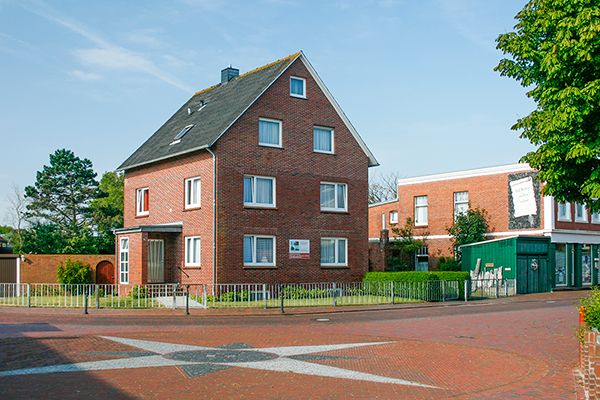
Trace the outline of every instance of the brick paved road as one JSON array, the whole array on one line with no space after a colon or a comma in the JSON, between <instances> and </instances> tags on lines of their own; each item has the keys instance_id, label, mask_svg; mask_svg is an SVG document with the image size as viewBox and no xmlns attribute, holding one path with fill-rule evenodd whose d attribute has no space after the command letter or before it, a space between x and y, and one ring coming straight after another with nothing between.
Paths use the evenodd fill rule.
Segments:
<instances>
[{"instance_id":1,"label":"brick paved road","mask_svg":"<svg viewBox=\"0 0 600 400\"><path fill-rule=\"evenodd\" d=\"M576 336L578 299L586 292L564 292L543 295L532 295L498 301L445 306L342 313L224 317L181 316L169 311L140 311L130 314L98 310L85 317L71 310L0 309L0 399L69 398L106 398L311 399L576 399L573 371L578 357ZM385 342L381 344L340 349L332 348L292 356L280 347L328 345ZM17 369L80 363L77 372L31 373L49 371L29 370L29 375L1 376ZM164 343L195 345L203 348L173 348L164 349ZM405 381L431 386L435 388L398 384ZM183 360L196 364L164 366ZM141 339L149 342L131 342L127 339ZM231 362L249 361L234 367ZM106 371L97 369L108 363ZM205 350L217 346L220 350ZM330 321L319 322L320 317Z\"/></svg>"}]
</instances>

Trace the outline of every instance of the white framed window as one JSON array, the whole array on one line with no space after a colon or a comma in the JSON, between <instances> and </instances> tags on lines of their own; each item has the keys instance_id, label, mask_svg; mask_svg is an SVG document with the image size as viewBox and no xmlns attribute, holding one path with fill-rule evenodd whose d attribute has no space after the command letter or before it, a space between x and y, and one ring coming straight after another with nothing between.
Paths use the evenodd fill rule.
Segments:
<instances>
[{"instance_id":1,"label":"white framed window","mask_svg":"<svg viewBox=\"0 0 600 400\"><path fill-rule=\"evenodd\" d=\"M276 179L272 177L245 175L244 178L244 206L253 207L273 208L276 207Z\"/></svg>"},{"instance_id":2,"label":"white framed window","mask_svg":"<svg viewBox=\"0 0 600 400\"><path fill-rule=\"evenodd\" d=\"M136 190L136 215L138 216L149 215L149 188L140 188Z\"/></svg>"},{"instance_id":3,"label":"white framed window","mask_svg":"<svg viewBox=\"0 0 600 400\"><path fill-rule=\"evenodd\" d=\"M282 122L278 120L269 119L263 118L259 118L259 138L258 142L260 146L275 147L282 147Z\"/></svg>"},{"instance_id":4,"label":"white framed window","mask_svg":"<svg viewBox=\"0 0 600 400\"><path fill-rule=\"evenodd\" d=\"M185 266L201 266L201 238L198 236L189 236L185 238Z\"/></svg>"},{"instance_id":5,"label":"white framed window","mask_svg":"<svg viewBox=\"0 0 600 400\"><path fill-rule=\"evenodd\" d=\"M414 199L414 214L415 226L423 226L428 225L428 196L416 196Z\"/></svg>"},{"instance_id":6,"label":"white framed window","mask_svg":"<svg viewBox=\"0 0 600 400\"><path fill-rule=\"evenodd\" d=\"M306 98L306 80L303 78L292 76L290 79L290 93L291 97Z\"/></svg>"},{"instance_id":7,"label":"white framed window","mask_svg":"<svg viewBox=\"0 0 600 400\"><path fill-rule=\"evenodd\" d=\"M129 284L129 240L126 236L120 239L119 252L119 282L122 284Z\"/></svg>"},{"instance_id":8,"label":"white framed window","mask_svg":"<svg viewBox=\"0 0 600 400\"><path fill-rule=\"evenodd\" d=\"M398 211L391 211L389 215L390 224L397 224L398 222Z\"/></svg>"},{"instance_id":9,"label":"white framed window","mask_svg":"<svg viewBox=\"0 0 600 400\"><path fill-rule=\"evenodd\" d=\"M454 192L454 219L456 220L457 216L467 212L469 207L469 202L468 191L461 192Z\"/></svg>"},{"instance_id":10,"label":"white framed window","mask_svg":"<svg viewBox=\"0 0 600 400\"><path fill-rule=\"evenodd\" d=\"M588 222L587 208L586 208L585 204L581 203L575 203L575 221L578 222Z\"/></svg>"},{"instance_id":11,"label":"white framed window","mask_svg":"<svg viewBox=\"0 0 600 400\"><path fill-rule=\"evenodd\" d=\"M347 212L347 184L343 183L339 183L321 182L320 187L320 203L321 211Z\"/></svg>"},{"instance_id":12,"label":"white framed window","mask_svg":"<svg viewBox=\"0 0 600 400\"><path fill-rule=\"evenodd\" d=\"M591 218L591 222L595 224L600 224L600 212L593 212Z\"/></svg>"},{"instance_id":13,"label":"white framed window","mask_svg":"<svg viewBox=\"0 0 600 400\"><path fill-rule=\"evenodd\" d=\"M347 255L348 251L347 240L346 238L321 238L320 259L321 266L347 266Z\"/></svg>"},{"instance_id":14,"label":"white framed window","mask_svg":"<svg viewBox=\"0 0 600 400\"><path fill-rule=\"evenodd\" d=\"M185 209L193 208L201 207L201 181L200 177L193 177L185 180Z\"/></svg>"},{"instance_id":15,"label":"white framed window","mask_svg":"<svg viewBox=\"0 0 600 400\"><path fill-rule=\"evenodd\" d=\"M558 206L558 212L557 217L559 221L571 221L571 204L568 202L564 203L559 203Z\"/></svg>"},{"instance_id":16,"label":"white framed window","mask_svg":"<svg viewBox=\"0 0 600 400\"><path fill-rule=\"evenodd\" d=\"M243 260L244 266L275 266L276 260L276 238L273 236L251 235L245 235L243 241Z\"/></svg>"},{"instance_id":17,"label":"white framed window","mask_svg":"<svg viewBox=\"0 0 600 400\"><path fill-rule=\"evenodd\" d=\"M334 131L332 128L320 127L313 127L313 151L319 153L334 154Z\"/></svg>"}]
</instances>

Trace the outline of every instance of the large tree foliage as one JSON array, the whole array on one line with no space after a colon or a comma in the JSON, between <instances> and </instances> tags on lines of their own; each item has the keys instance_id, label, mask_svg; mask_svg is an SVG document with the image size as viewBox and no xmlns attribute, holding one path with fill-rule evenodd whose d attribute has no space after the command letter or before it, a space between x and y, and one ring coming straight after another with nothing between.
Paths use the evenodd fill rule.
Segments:
<instances>
[{"instance_id":1,"label":"large tree foliage","mask_svg":"<svg viewBox=\"0 0 600 400\"><path fill-rule=\"evenodd\" d=\"M514 31L500 35L497 40L497 47L511 57L501 60L496 69L501 75L513 78L529 89L527 93L538 105L531 114L518 120L512 129L522 131L521 136L528 139L538 148L524 156L523 160L540 171L540 179L546 183L544 190L546 194L554 195L559 201L581 201L593 206L594 200L600 196L600 0L530 0L516 16L518 22ZM600 207L597 201L595 207Z\"/></svg>"},{"instance_id":2,"label":"large tree foliage","mask_svg":"<svg viewBox=\"0 0 600 400\"><path fill-rule=\"evenodd\" d=\"M88 228L91 224L91 217L90 204L97 195L97 187L96 174L93 170L91 160L78 158L71 150L59 149L50 155L50 164L44 166L42 170L37 172L35 185L25 187L25 195L29 202L27 206L27 216L37 221L47 222L56 225L68 236L76 235L80 230Z\"/></svg>"},{"instance_id":3,"label":"large tree foliage","mask_svg":"<svg viewBox=\"0 0 600 400\"><path fill-rule=\"evenodd\" d=\"M98 197L93 200L91 204L92 219L98 236L98 251L101 253L109 253L114 251L114 235L112 231L123 226L124 183L124 176L115 172L106 172L102 177L99 184L99 192Z\"/></svg>"},{"instance_id":4,"label":"large tree foliage","mask_svg":"<svg viewBox=\"0 0 600 400\"><path fill-rule=\"evenodd\" d=\"M397 198L397 182L400 176L400 174L396 172L385 174L374 174L369 180L369 189L368 198L369 204L384 202Z\"/></svg>"},{"instance_id":5,"label":"large tree foliage","mask_svg":"<svg viewBox=\"0 0 600 400\"><path fill-rule=\"evenodd\" d=\"M455 256L460 257L458 250L458 248L462 245L479 242L486 240L486 234L489 230L489 226L488 222L489 218L487 211L485 209L477 208L470 208L465 212L457 215L453 224L447 228L447 231L450 236Z\"/></svg>"},{"instance_id":6,"label":"large tree foliage","mask_svg":"<svg viewBox=\"0 0 600 400\"><path fill-rule=\"evenodd\" d=\"M388 260L388 269L393 270L415 270L415 265L417 252L426 245L427 241L428 232L421 232L420 239L414 238L414 233L415 227L414 222L411 218L407 218L403 227L396 224L391 225L391 229L394 240L390 242L390 256Z\"/></svg>"}]
</instances>

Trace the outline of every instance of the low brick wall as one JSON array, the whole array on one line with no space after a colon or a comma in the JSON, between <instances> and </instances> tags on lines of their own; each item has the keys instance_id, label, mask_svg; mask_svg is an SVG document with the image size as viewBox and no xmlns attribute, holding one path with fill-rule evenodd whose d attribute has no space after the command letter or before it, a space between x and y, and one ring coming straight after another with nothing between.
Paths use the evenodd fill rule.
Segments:
<instances>
[{"instance_id":1,"label":"low brick wall","mask_svg":"<svg viewBox=\"0 0 600 400\"><path fill-rule=\"evenodd\" d=\"M103 261L109 261L114 267L115 263L115 256L112 254L105 255L73 254L28 254L22 256L20 275L20 279L21 283L57 283L57 270L59 265L67 259L77 260L90 265L93 271L92 278L95 283L96 275L96 268L99 263Z\"/></svg>"},{"instance_id":2,"label":"low brick wall","mask_svg":"<svg viewBox=\"0 0 600 400\"><path fill-rule=\"evenodd\" d=\"M583 387L587 399L591 400L600 399L600 344L598 341L600 333L589 331L591 330L586 330L583 335L583 340L580 346L580 372L582 373Z\"/></svg>"}]
</instances>

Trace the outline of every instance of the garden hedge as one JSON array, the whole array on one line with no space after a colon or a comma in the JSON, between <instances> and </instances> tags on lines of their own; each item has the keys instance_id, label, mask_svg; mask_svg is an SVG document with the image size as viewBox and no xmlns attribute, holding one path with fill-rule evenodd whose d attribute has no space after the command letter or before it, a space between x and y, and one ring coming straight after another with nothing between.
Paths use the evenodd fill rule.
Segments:
<instances>
[{"instance_id":1,"label":"garden hedge","mask_svg":"<svg viewBox=\"0 0 600 400\"><path fill-rule=\"evenodd\" d=\"M459 298L464 299L464 280L470 280L469 272L459 271L433 271L429 272L423 271L401 271L399 272L368 272L363 279L364 282L374 283L379 282L416 282L439 281L459 281L458 289L459 291Z\"/></svg>"}]
</instances>

